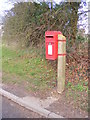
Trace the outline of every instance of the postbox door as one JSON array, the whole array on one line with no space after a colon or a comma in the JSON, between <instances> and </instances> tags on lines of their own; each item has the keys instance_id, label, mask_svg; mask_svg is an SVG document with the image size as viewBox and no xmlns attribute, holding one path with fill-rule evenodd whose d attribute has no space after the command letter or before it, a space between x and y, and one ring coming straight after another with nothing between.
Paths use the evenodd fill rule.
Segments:
<instances>
[{"instance_id":1,"label":"postbox door","mask_svg":"<svg viewBox=\"0 0 90 120\"><path fill-rule=\"evenodd\" d=\"M53 31L48 31L45 33L45 37L46 51L46 59L54 60L57 59L58 43L57 38L57 32Z\"/></svg>"}]
</instances>

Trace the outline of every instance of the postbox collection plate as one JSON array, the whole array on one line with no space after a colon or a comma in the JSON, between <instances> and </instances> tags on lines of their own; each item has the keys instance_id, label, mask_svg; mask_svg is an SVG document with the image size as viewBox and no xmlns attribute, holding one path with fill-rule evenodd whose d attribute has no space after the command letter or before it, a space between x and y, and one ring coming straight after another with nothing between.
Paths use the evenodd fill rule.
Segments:
<instances>
[{"instance_id":1,"label":"postbox collection plate","mask_svg":"<svg viewBox=\"0 0 90 120\"><path fill-rule=\"evenodd\" d=\"M48 55L52 55L52 45L50 43L48 46Z\"/></svg>"}]
</instances>

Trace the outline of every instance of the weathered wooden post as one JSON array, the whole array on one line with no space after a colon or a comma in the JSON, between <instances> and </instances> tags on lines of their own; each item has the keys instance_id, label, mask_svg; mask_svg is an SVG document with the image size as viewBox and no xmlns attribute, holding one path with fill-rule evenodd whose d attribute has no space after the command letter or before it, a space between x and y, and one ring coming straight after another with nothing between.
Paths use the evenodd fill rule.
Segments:
<instances>
[{"instance_id":1,"label":"weathered wooden post","mask_svg":"<svg viewBox=\"0 0 90 120\"><path fill-rule=\"evenodd\" d=\"M65 72L66 58L66 39L62 34L58 34L58 60L57 73L57 91L58 93L62 93L63 89L64 91L65 81Z\"/></svg>"}]
</instances>

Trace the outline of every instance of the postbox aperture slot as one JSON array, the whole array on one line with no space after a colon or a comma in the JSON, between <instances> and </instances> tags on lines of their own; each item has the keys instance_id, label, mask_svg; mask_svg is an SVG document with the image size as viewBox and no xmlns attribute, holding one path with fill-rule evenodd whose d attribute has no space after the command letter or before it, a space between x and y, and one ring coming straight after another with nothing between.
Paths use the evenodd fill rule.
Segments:
<instances>
[{"instance_id":1,"label":"postbox aperture slot","mask_svg":"<svg viewBox=\"0 0 90 120\"><path fill-rule=\"evenodd\" d=\"M53 36L46 36L46 38L53 38Z\"/></svg>"}]
</instances>

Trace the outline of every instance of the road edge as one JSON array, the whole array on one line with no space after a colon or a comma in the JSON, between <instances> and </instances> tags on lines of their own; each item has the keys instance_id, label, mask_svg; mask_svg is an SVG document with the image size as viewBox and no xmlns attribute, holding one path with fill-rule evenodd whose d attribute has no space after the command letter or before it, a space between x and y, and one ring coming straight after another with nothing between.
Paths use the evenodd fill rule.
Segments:
<instances>
[{"instance_id":1,"label":"road edge","mask_svg":"<svg viewBox=\"0 0 90 120\"><path fill-rule=\"evenodd\" d=\"M21 98L11 93L6 91L1 88L0 89L0 94L5 97L6 97L11 100L23 107L27 108L28 110L32 110L32 111L37 113L47 118L65 118L61 116L56 114L56 113L49 111L43 108L37 106L37 108L34 104L33 106L32 103L29 103L29 104Z\"/></svg>"}]
</instances>

